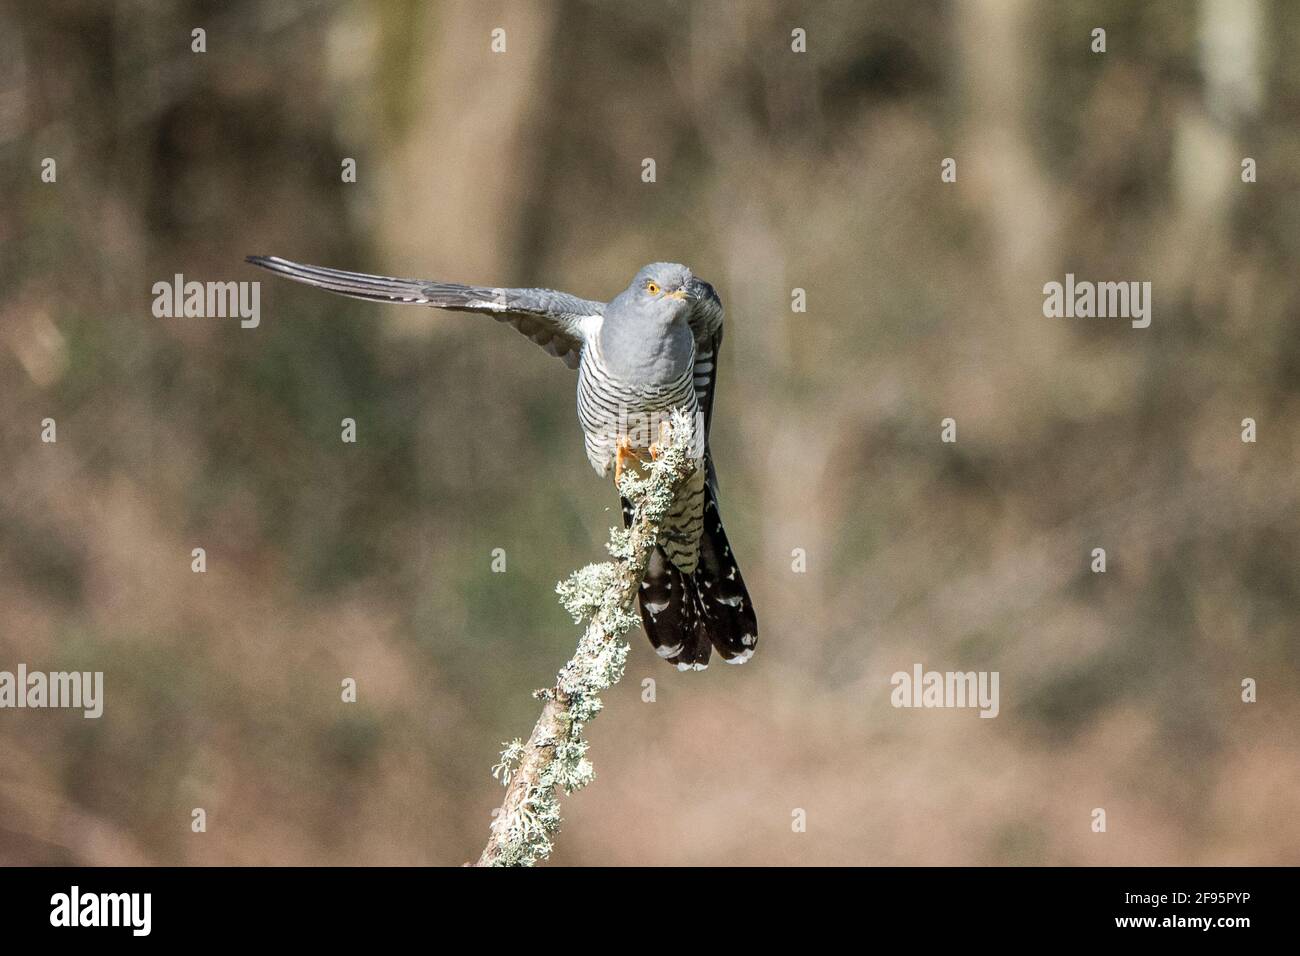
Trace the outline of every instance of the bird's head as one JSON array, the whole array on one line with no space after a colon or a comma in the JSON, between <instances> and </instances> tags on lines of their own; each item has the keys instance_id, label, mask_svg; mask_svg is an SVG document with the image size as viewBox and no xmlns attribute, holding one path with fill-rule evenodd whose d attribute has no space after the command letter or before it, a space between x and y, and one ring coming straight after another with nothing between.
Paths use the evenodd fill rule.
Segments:
<instances>
[{"instance_id":1,"label":"bird's head","mask_svg":"<svg viewBox=\"0 0 1300 956\"><path fill-rule=\"evenodd\" d=\"M639 271L621 297L629 308L641 316L669 323L689 314L698 293L699 281L695 279L690 269L681 264L660 262L647 265Z\"/></svg>"}]
</instances>

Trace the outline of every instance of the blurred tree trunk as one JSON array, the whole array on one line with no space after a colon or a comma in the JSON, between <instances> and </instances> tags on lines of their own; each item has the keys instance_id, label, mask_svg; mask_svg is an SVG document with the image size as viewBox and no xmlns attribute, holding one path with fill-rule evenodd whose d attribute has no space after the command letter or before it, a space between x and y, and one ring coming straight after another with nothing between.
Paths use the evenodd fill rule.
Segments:
<instances>
[{"instance_id":1,"label":"blurred tree trunk","mask_svg":"<svg viewBox=\"0 0 1300 956\"><path fill-rule=\"evenodd\" d=\"M411 31L413 52L409 59L380 64L381 83L387 87L404 84L401 125L378 131L385 146L375 165L382 176L374 224L378 255L395 269L451 270L464 281L493 283L518 282L514 238L520 228L521 212L534 185L540 144L531 111L548 100L538 89L547 83L556 4L444 3L407 8L395 5L378 7L380 18L406 17L402 22L384 26L385 31ZM422 315L405 313L394 320L427 332L437 326ZM492 30L505 29L506 52L491 52Z\"/></svg>"}]
</instances>

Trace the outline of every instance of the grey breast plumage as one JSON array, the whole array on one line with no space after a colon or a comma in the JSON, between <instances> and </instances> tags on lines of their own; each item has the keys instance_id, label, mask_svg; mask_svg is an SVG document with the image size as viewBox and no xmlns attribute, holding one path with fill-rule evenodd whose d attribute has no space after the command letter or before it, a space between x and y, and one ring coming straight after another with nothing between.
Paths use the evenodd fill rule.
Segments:
<instances>
[{"instance_id":1,"label":"grey breast plumage","mask_svg":"<svg viewBox=\"0 0 1300 956\"><path fill-rule=\"evenodd\" d=\"M584 437L588 459L599 475L607 476L612 465L619 437L625 436L633 448L644 451L659 437L658 424L670 420L672 410L683 410L694 419L698 412L693 361L675 378L664 383L618 374L607 361L598 334L587 343L582 353L578 369L577 410Z\"/></svg>"},{"instance_id":2,"label":"grey breast plumage","mask_svg":"<svg viewBox=\"0 0 1300 956\"><path fill-rule=\"evenodd\" d=\"M643 451L659 438L660 423L670 422L673 411L683 411L694 420L699 419L693 362L674 380L663 383L637 381L619 377L610 370L598 338L588 343L580 362L577 400L579 420L583 430L587 457L593 468L604 477L613 465L619 438L624 436L632 448ZM705 469L702 463L680 493L664 524L665 538L663 547L672 563L688 575L696 568L704 502Z\"/></svg>"}]
</instances>

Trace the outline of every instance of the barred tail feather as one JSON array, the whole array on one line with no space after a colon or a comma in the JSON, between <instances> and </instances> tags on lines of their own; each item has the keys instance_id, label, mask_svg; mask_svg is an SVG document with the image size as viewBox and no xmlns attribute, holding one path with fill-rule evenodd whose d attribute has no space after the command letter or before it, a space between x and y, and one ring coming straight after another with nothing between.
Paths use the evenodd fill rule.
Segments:
<instances>
[{"instance_id":1,"label":"barred tail feather","mask_svg":"<svg viewBox=\"0 0 1300 956\"><path fill-rule=\"evenodd\" d=\"M710 658L712 647L702 619L694 580L673 565L662 548L656 548L651 557L639 596L643 626L657 654L682 671L706 669Z\"/></svg>"},{"instance_id":2,"label":"barred tail feather","mask_svg":"<svg viewBox=\"0 0 1300 956\"><path fill-rule=\"evenodd\" d=\"M693 580L673 565L662 548L656 547L650 558L638 596L641 616L645 631L657 654L681 670L702 670L706 668L711 654L711 644L700 627L698 602L695 596ZM622 508L625 527L630 525L632 514L631 504L622 498Z\"/></svg>"},{"instance_id":3,"label":"barred tail feather","mask_svg":"<svg viewBox=\"0 0 1300 956\"><path fill-rule=\"evenodd\" d=\"M742 664L751 658L756 648L758 633L756 615L741 573L726 536L718 509L716 488L711 481L707 486L698 566L693 576L700 616L710 641L727 663Z\"/></svg>"},{"instance_id":4,"label":"barred tail feather","mask_svg":"<svg viewBox=\"0 0 1300 956\"><path fill-rule=\"evenodd\" d=\"M680 670L704 670L715 647L726 663L746 663L754 653L758 633L756 615L718 515L715 491L711 484L707 488L698 566L692 575L686 575L671 562L662 548L654 549L638 596L644 629L657 653ZM630 522L629 504L624 500L624 523Z\"/></svg>"}]
</instances>

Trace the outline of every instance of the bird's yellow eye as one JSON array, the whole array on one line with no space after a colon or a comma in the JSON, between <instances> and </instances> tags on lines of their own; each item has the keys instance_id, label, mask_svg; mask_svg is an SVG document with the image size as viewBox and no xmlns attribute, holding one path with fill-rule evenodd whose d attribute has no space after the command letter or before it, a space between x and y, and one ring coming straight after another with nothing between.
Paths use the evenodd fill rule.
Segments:
<instances>
[{"instance_id":1,"label":"bird's yellow eye","mask_svg":"<svg viewBox=\"0 0 1300 956\"><path fill-rule=\"evenodd\" d=\"M654 281L648 281L646 287L647 291L652 295L656 295L660 292L660 288Z\"/></svg>"}]
</instances>

